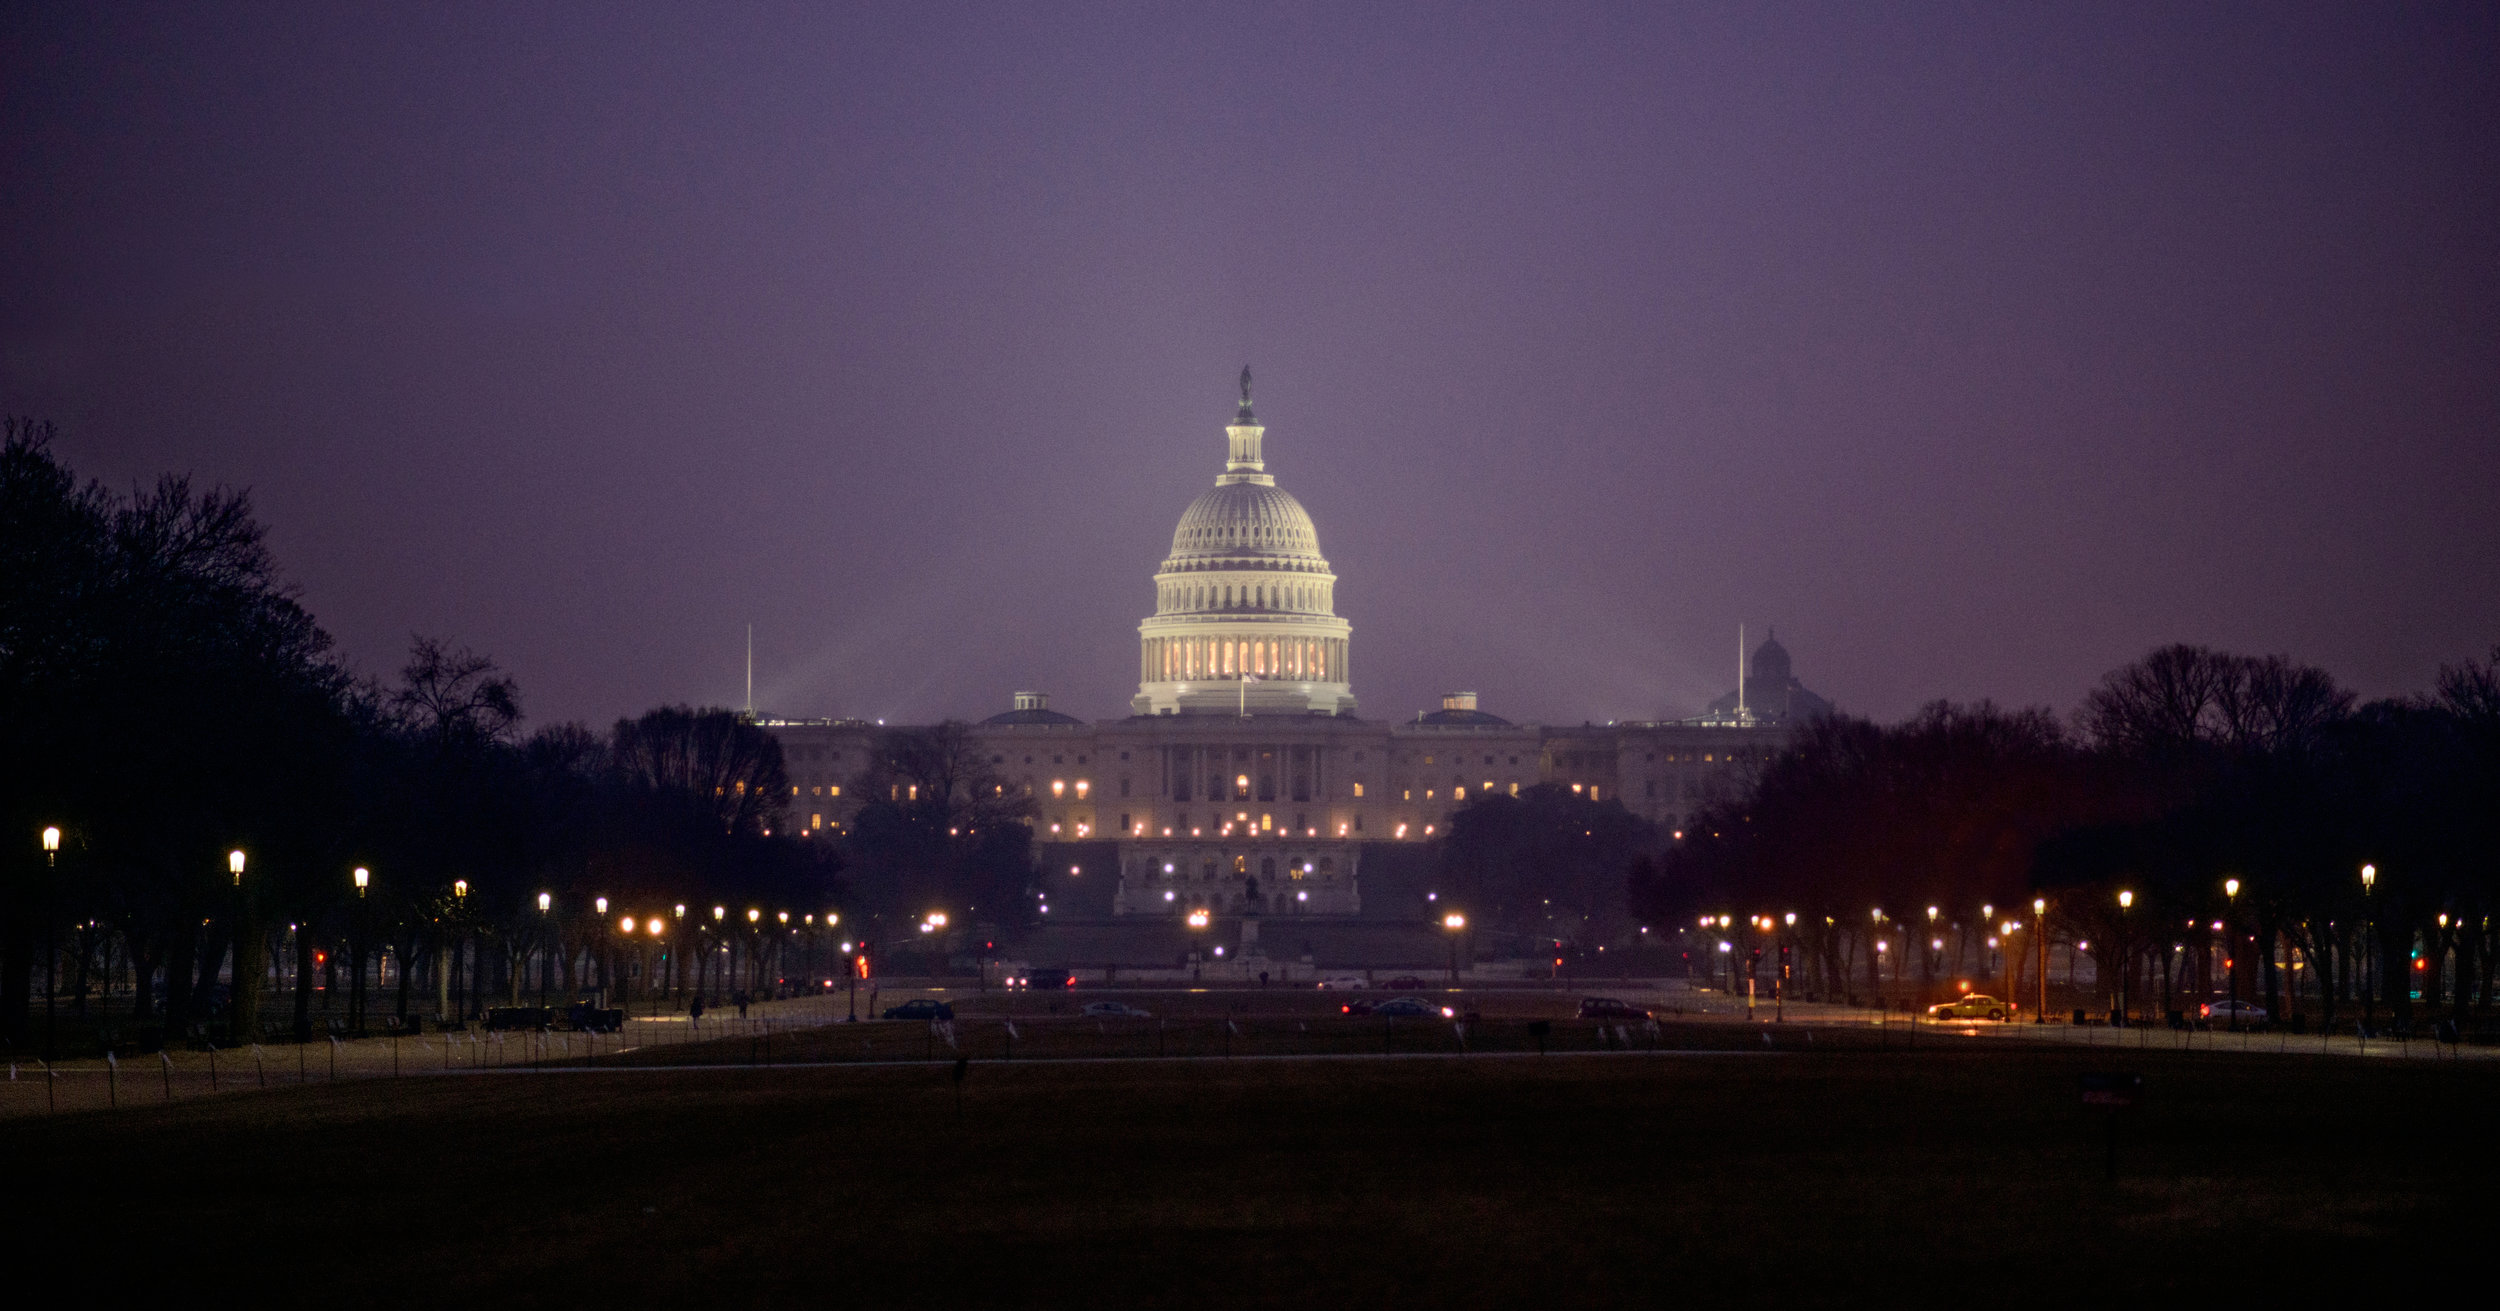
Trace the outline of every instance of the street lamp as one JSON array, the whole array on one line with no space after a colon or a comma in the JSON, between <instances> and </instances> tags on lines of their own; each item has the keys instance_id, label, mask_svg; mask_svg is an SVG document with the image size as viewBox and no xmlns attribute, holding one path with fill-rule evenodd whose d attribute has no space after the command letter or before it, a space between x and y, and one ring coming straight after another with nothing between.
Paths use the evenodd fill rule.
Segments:
<instances>
[{"instance_id":1,"label":"street lamp","mask_svg":"<svg viewBox=\"0 0 2500 1311\"><path fill-rule=\"evenodd\" d=\"M52 912L53 887L48 877L45 892L47 904L45 918L47 933L46 979L46 1023L44 1058L47 1064L55 1057L55 1038L58 954L56 917ZM57 826L46 826L40 832L40 845L46 857L47 874L55 868L63 831Z\"/></svg>"},{"instance_id":2,"label":"street lamp","mask_svg":"<svg viewBox=\"0 0 2500 1311\"><path fill-rule=\"evenodd\" d=\"M469 891L468 881L464 879L457 879L453 886L455 897L464 901Z\"/></svg>"},{"instance_id":3,"label":"street lamp","mask_svg":"<svg viewBox=\"0 0 2500 1311\"><path fill-rule=\"evenodd\" d=\"M2365 1028L2375 1029L2374 1012L2377 988L2383 980L2373 977L2373 973L2383 975L2383 968L2373 972L2371 966L2379 954L2374 938L2375 930L2370 913L2370 902L2377 873L2374 864L2364 863L2360 871L2365 893L2364 914L2362 928L2364 948L2363 963L2363 996L2365 1007Z\"/></svg>"},{"instance_id":4,"label":"street lamp","mask_svg":"<svg viewBox=\"0 0 2500 1311\"><path fill-rule=\"evenodd\" d=\"M2038 968L2039 1007L2034 1018L2034 1023L2045 1023L2047 1011L2046 1000L2046 981L2048 963L2046 922L2045 918L2046 904L2045 898L2035 898L2034 903Z\"/></svg>"},{"instance_id":5,"label":"street lamp","mask_svg":"<svg viewBox=\"0 0 2500 1311\"><path fill-rule=\"evenodd\" d=\"M2128 949L2128 936L2126 930L2127 913L2133 904L2134 894L2131 890L2121 890L2117 897L2121 913L2121 919L2118 949L2120 969L2119 973L2118 1008L2121 1023L2123 1024L2127 1009L2128 962L2126 956Z\"/></svg>"},{"instance_id":6,"label":"street lamp","mask_svg":"<svg viewBox=\"0 0 2500 1311\"><path fill-rule=\"evenodd\" d=\"M352 880L360 899L365 897L369 888L371 874L367 867L359 866L352 869Z\"/></svg>"},{"instance_id":7,"label":"street lamp","mask_svg":"<svg viewBox=\"0 0 2500 1311\"><path fill-rule=\"evenodd\" d=\"M1463 914L1451 911L1442 918L1442 925L1449 935L1449 975L1451 984L1455 986L1458 982L1458 954L1459 936L1468 922Z\"/></svg>"},{"instance_id":8,"label":"street lamp","mask_svg":"<svg viewBox=\"0 0 2500 1311\"><path fill-rule=\"evenodd\" d=\"M2224 883L2226 898L2225 935L2225 963L2232 1009L2229 1026L2233 1030L2238 1030L2241 1020L2238 1003L2236 957L2237 941L2235 908L2237 895L2242 885L2238 878L2227 878Z\"/></svg>"},{"instance_id":9,"label":"street lamp","mask_svg":"<svg viewBox=\"0 0 2500 1311\"><path fill-rule=\"evenodd\" d=\"M2016 1005L2014 997L2017 954L2012 940L2014 935L2022 926L2019 922L2008 920L2002 925L2000 937L2004 940L2005 945L2002 952L2006 974L2006 1000L2010 1009Z\"/></svg>"},{"instance_id":10,"label":"street lamp","mask_svg":"<svg viewBox=\"0 0 2500 1311\"><path fill-rule=\"evenodd\" d=\"M240 848L228 852L228 865L235 886L239 887L245 869L246 859L245 853Z\"/></svg>"},{"instance_id":11,"label":"street lamp","mask_svg":"<svg viewBox=\"0 0 2500 1311\"><path fill-rule=\"evenodd\" d=\"M541 1011L545 1010L547 1003L547 995L552 967L552 960L542 954L541 961ZM542 917L542 936L545 936L545 922L551 910L552 898L550 893L542 891L537 897L537 905Z\"/></svg>"}]
</instances>

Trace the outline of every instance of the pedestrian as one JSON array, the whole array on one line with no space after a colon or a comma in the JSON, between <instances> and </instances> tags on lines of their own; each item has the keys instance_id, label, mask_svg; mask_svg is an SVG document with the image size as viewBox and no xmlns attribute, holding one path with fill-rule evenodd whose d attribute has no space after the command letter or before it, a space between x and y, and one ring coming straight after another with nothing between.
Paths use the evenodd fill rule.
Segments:
<instances>
[{"instance_id":1,"label":"pedestrian","mask_svg":"<svg viewBox=\"0 0 2500 1311\"><path fill-rule=\"evenodd\" d=\"M733 996L739 1018L746 1018L749 1001L749 993L743 989L738 989Z\"/></svg>"},{"instance_id":2,"label":"pedestrian","mask_svg":"<svg viewBox=\"0 0 2500 1311\"><path fill-rule=\"evenodd\" d=\"M690 1020L699 1021L705 1008L702 995L698 993L692 999L689 1008Z\"/></svg>"}]
</instances>

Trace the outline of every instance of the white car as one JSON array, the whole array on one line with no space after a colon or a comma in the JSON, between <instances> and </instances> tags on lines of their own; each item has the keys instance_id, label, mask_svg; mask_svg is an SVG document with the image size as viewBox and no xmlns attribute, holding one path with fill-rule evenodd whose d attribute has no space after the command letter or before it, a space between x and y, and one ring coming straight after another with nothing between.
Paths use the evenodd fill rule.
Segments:
<instances>
[{"instance_id":1,"label":"white car","mask_svg":"<svg viewBox=\"0 0 2500 1311\"><path fill-rule=\"evenodd\" d=\"M2265 1008L2250 1002L2225 1000L2200 1007L2200 1017L2216 1024L2227 1025L2234 1023L2245 1026L2265 1023L2269 1015Z\"/></svg>"},{"instance_id":2,"label":"white car","mask_svg":"<svg viewBox=\"0 0 2500 1311\"><path fill-rule=\"evenodd\" d=\"M1325 990L1360 990L1370 987L1369 981L1361 976L1341 975L1322 979L1317 983L1318 988Z\"/></svg>"},{"instance_id":3,"label":"white car","mask_svg":"<svg viewBox=\"0 0 2500 1311\"><path fill-rule=\"evenodd\" d=\"M1085 1017L1103 1019L1112 1018L1135 1019L1152 1018L1151 1012L1114 1001L1099 1001L1086 1004L1080 1013Z\"/></svg>"}]
</instances>

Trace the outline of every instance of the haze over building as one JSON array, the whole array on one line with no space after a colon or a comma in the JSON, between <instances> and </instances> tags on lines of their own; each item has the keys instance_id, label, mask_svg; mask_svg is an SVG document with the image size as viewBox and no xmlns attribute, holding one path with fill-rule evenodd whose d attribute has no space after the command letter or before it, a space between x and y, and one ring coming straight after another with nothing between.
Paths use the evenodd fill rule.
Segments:
<instances>
[{"instance_id":1,"label":"haze over building","mask_svg":"<svg viewBox=\"0 0 2500 1311\"><path fill-rule=\"evenodd\" d=\"M1771 639L1752 652L1749 685L1696 718L1551 725L1511 722L1460 690L1409 721L1358 717L1350 623L1333 610L1335 581L1312 517L1268 469L1265 427L1255 420L1247 368L1214 486L1186 507L1153 582L1154 612L1140 624L1139 684L1129 718L1091 722L1051 709L1045 691L1015 691L1011 707L973 725L994 771L1032 802L1051 921L1036 950L1090 965L1169 965L1187 916L1205 910L1228 924L1227 970L1279 974L1337 964L1429 961L1435 951L1429 863L1399 855L1447 831L1452 815L1471 801L1552 783L1594 800L1615 800L1671 833L1707 802L1732 795L1803 721L1832 707L1794 678L1787 650ZM765 719L788 759L794 821L804 832L840 834L864 800L854 791L881 726L859 720ZM1295 928L1263 942L1258 925L1280 920ZM1489 596L1484 622L1509 621Z\"/></svg>"}]
</instances>

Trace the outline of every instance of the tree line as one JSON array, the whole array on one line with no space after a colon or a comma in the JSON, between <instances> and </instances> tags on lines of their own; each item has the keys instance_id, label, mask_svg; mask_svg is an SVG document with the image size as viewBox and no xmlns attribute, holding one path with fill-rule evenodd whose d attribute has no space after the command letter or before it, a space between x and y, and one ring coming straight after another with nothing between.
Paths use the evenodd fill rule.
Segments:
<instances>
[{"instance_id":1,"label":"tree line","mask_svg":"<svg viewBox=\"0 0 2500 1311\"><path fill-rule=\"evenodd\" d=\"M2363 703L2323 671L2291 661L2174 644L2108 674L2073 715L1938 702L1895 726L1836 716L1807 724L1742 797L1696 814L1683 842L1634 867L1626 889L1634 915L1656 925L1698 926L1703 915L1778 913L1779 927L1751 931L1797 954L1808 979L1832 993L1933 983L1944 936L1974 930L1995 939L2015 976L2047 940L2090 961L2114 1004L2169 1009L2184 992L2232 984L2278 1017L2314 1006L2328 1025L2355 1009L2410 1024L2418 1001L2462 1023L2475 1003L2490 1004L2500 952L2489 921L2500 885L2500 653L2443 667L2430 693Z\"/></svg>"},{"instance_id":2,"label":"tree line","mask_svg":"<svg viewBox=\"0 0 2500 1311\"><path fill-rule=\"evenodd\" d=\"M231 1041L255 1035L273 951L292 950L292 1028L309 1033L314 980L346 977L357 997L377 953L396 961L394 1011L440 1009L455 985L473 1008L492 991L520 998L524 960L574 986L618 969L616 926L597 906L666 914L700 903L793 910L817 925L840 899L839 852L776 828L789 790L778 741L734 712L665 706L599 731L561 723L524 734L520 689L487 658L422 637L394 679L358 678L280 575L246 494L171 477L121 493L79 478L53 454L51 425L11 419L0 437L0 836L0 1034L18 1051L32 1038L35 998L80 1007L98 977L131 978L133 1019L170 1028L209 1019ZM707 927L735 951L738 931L725 914ZM673 968L694 969L691 937Z\"/></svg>"}]
</instances>

